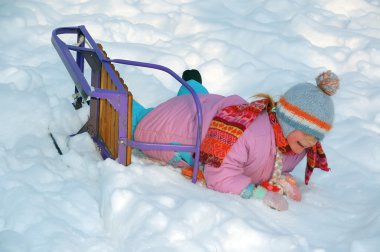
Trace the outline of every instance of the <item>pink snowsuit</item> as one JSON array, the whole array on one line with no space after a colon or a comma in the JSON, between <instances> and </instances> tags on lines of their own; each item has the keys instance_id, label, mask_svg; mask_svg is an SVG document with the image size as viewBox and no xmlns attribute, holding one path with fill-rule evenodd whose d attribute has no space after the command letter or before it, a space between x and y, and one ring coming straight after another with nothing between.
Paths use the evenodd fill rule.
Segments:
<instances>
[{"instance_id":1,"label":"pink snowsuit","mask_svg":"<svg viewBox=\"0 0 380 252\"><path fill-rule=\"evenodd\" d=\"M255 120L232 147L223 161L222 165L218 168L206 165L204 171L207 187L222 192L238 194L251 183L256 184L266 180L270 179L273 172L276 149L274 133L268 117L267 112L263 111ZM191 95L186 95L173 98L161 104L145 116L137 126L134 136L135 140L140 141L160 143L171 143L175 142L183 144L195 144L197 122L196 115L196 107ZM211 121L217 112L221 109L228 106L247 103L244 99L236 95L225 97L219 95L207 94L198 96L202 105L203 120L202 129L202 140L204 139ZM295 167L305 156L305 152L298 155L284 155L283 162L283 173L291 172ZM175 154L173 151L143 151L147 156L167 162L172 159ZM183 160L176 164L180 167L184 167L189 165Z\"/></svg>"}]
</instances>

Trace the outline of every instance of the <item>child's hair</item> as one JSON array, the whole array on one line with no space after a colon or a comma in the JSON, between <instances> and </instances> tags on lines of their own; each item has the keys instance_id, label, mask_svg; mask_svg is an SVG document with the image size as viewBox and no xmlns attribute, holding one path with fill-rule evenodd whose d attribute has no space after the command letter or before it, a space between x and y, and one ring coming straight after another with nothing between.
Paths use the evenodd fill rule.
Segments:
<instances>
[{"instance_id":1,"label":"child's hair","mask_svg":"<svg viewBox=\"0 0 380 252\"><path fill-rule=\"evenodd\" d=\"M271 109L272 108L275 106L275 102L272 97L268 94L264 93L259 93L255 95L254 94L253 98L261 98L259 99L263 98L268 99L269 103L268 101L268 105Z\"/></svg>"}]
</instances>

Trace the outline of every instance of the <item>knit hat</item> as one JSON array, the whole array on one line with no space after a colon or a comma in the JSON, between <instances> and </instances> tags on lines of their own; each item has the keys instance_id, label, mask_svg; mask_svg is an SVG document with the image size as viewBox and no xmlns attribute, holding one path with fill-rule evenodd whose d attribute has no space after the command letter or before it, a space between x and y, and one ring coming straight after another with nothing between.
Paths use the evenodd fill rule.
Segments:
<instances>
[{"instance_id":1,"label":"knit hat","mask_svg":"<svg viewBox=\"0 0 380 252\"><path fill-rule=\"evenodd\" d=\"M318 140L322 140L327 132L331 130L334 117L334 106L331 97L336 92L339 87L339 78L332 71L326 71L317 76L316 79L317 86L310 83L304 83L296 85L291 88L281 97L277 104L276 115L286 138L293 130L298 130L316 137Z\"/></svg>"}]
</instances>

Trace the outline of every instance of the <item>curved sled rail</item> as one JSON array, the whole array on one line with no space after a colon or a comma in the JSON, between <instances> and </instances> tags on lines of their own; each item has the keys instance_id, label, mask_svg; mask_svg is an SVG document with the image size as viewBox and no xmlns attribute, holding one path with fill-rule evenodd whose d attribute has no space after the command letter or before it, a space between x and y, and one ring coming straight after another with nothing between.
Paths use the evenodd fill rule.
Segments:
<instances>
[{"instance_id":1,"label":"curved sled rail","mask_svg":"<svg viewBox=\"0 0 380 252\"><path fill-rule=\"evenodd\" d=\"M203 119L202 115L201 104L198 96L190 85L170 69L164 66L156 64L120 59L107 59L103 53L84 26L76 27L64 27L53 30L51 39L54 46L75 84L76 89L82 98L86 100L87 98L106 99L118 113L118 154L117 158L118 162L127 165L126 158L126 149L129 147L145 150L178 151L195 152L194 171L191 182L196 183L199 166L199 161ZM128 100L128 92L123 85L118 75L110 63L121 64L154 69L166 72L183 85L189 90L195 102L197 117L197 126L196 141L195 145L178 145L158 143L150 143L131 140L127 133L128 117L128 107L132 105ZM116 87L116 90L105 90L98 87L101 81L99 77L99 69L103 66L105 70ZM104 145L96 129L95 131L89 133L100 147L104 158L111 157L110 153ZM64 34L77 34L77 45L68 45L58 37ZM89 64L92 70L91 87L84 75L84 59ZM95 120L96 124L95 128L98 129L98 120ZM86 42L89 44L90 48L86 48ZM76 59L74 59L72 52L76 54ZM90 118L91 114L92 106L90 109Z\"/></svg>"}]
</instances>

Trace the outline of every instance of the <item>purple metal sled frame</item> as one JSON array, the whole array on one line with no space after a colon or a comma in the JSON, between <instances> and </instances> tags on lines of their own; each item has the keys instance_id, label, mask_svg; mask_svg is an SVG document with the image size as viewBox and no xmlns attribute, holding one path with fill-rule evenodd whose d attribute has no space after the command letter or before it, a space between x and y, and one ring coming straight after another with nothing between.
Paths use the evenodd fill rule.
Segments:
<instances>
[{"instance_id":1,"label":"purple metal sled frame","mask_svg":"<svg viewBox=\"0 0 380 252\"><path fill-rule=\"evenodd\" d=\"M145 150L178 151L190 152L195 153L194 168L192 182L196 184L199 165L199 160L202 130L202 115L201 104L199 98L192 87L174 72L165 66L143 62L134 61L122 59L107 59L96 43L83 25L76 27L64 27L53 30L51 41L69 73L75 84L76 89L81 97L85 100L89 98L92 100L106 99L113 107L117 111L119 120L118 145L118 154L117 161L122 164L126 165L126 149L129 147ZM197 119L197 129L195 145L176 145L161 143L150 143L131 140L127 138L127 128L128 94L124 88L120 80L113 69L110 63L120 64L154 69L166 72L189 90L193 98L196 107ZM98 120L94 120L88 129L89 133L95 142L101 148L101 153L103 158L111 157L110 153L98 135ZM116 87L116 91L106 90L99 88L100 78L98 69L103 65ZM69 45L62 41L58 36L65 34L77 34L77 45ZM91 78L91 87L86 79L84 73L84 60L86 60L92 71ZM97 117L99 112L90 105L90 117ZM91 47L85 47L86 42ZM74 60L74 53L76 57Z\"/></svg>"}]
</instances>

